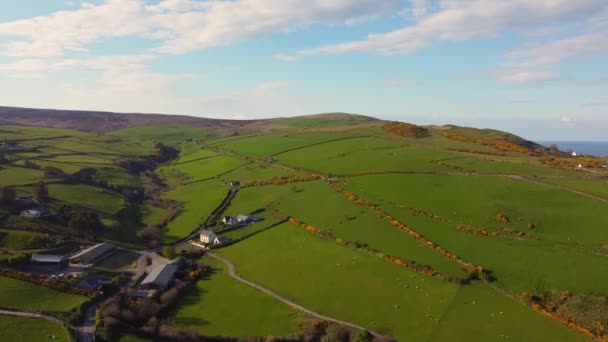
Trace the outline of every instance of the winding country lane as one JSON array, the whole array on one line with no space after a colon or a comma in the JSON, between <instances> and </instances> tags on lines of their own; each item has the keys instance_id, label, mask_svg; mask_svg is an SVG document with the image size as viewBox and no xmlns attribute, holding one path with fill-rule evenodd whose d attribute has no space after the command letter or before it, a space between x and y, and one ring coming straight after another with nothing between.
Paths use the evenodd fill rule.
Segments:
<instances>
[{"instance_id":1,"label":"winding country lane","mask_svg":"<svg viewBox=\"0 0 608 342\"><path fill-rule=\"evenodd\" d=\"M328 317L304 307L281 296L275 292L253 282L247 280L241 277L236 274L234 264L228 260L209 252L205 254L225 264L228 268L228 273L230 277L240 282L256 289L295 309L318 319L335 323L341 325L346 326L360 330L368 330L373 336L377 337L388 338L378 333L353 323Z\"/></svg>"}]
</instances>

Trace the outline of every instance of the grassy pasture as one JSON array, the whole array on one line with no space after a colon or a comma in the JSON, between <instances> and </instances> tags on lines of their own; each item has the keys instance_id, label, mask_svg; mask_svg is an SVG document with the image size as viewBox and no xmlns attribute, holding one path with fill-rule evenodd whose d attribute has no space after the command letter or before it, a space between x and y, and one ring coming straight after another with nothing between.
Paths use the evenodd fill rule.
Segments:
<instances>
[{"instance_id":1,"label":"grassy pasture","mask_svg":"<svg viewBox=\"0 0 608 342\"><path fill-rule=\"evenodd\" d=\"M402 146L393 142L369 138L364 138L338 141L281 154L277 158L279 162L292 166L315 170L331 174L348 174L358 172L389 171L433 171L438 168L432 161L454 158L460 156L456 153L417 146Z\"/></svg>"},{"instance_id":2,"label":"grassy pasture","mask_svg":"<svg viewBox=\"0 0 608 342\"><path fill-rule=\"evenodd\" d=\"M590 240L583 244L585 235L575 235L584 229L597 230L599 226L562 225L562 221L571 215L580 218L571 210L562 210L561 216L553 217L560 209L550 206L569 197L570 193L541 186L532 192L520 192L514 201L510 198L519 192L522 181L493 177L460 177L452 176L385 175L348 178L347 188L366 199L376 203L386 211L436 243L466 260L481 265L493 272L499 286L509 290L517 295L522 291L537 293L546 290L556 293L566 290L577 292L594 292L598 284L608 282L608 275L597 270L604 268L605 257L601 251L601 232L587 233L596 236L596 240ZM540 226L530 233L541 239L516 240L511 238L484 237L455 231L455 225L460 222L477 226L502 227L494 219L496 210L507 208L513 211L507 212L514 221L505 226L523 229L519 225L526 225L530 217ZM453 219L452 223L444 223L421 216L415 216L401 207L405 204ZM503 192L490 194L500 182L507 182ZM539 200L535 200L532 195L538 191L549 191ZM554 241L562 238L561 233L577 237L564 241ZM466 201L461 199L464 190L454 190L460 186L464 189L468 189ZM549 209L537 207L545 204ZM577 195L573 199L578 202Z\"/></svg>"},{"instance_id":3,"label":"grassy pasture","mask_svg":"<svg viewBox=\"0 0 608 342\"><path fill-rule=\"evenodd\" d=\"M0 291L0 306L10 308L36 311L38 310L64 312L69 311L74 308L87 299L86 297L69 294L64 293L22 281L4 277L0 277L0 287L3 291Z\"/></svg>"},{"instance_id":4,"label":"grassy pasture","mask_svg":"<svg viewBox=\"0 0 608 342\"><path fill-rule=\"evenodd\" d=\"M183 209L174 220L169 223L168 228L163 237L164 242L169 242L177 240L187 235L207 219L212 210L217 207L226 195L228 188L222 184L214 180L199 182L181 186L166 194L166 197L174 199L183 203Z\"/></svg>"},{"instance_id":5,"label":"grassy pasture","mask_svg":"<svg viewBox=\"0 0 608 342\"><path fill-rule=\"evenodd\" d=\"M324 314L347 320L395 337L399 340L424 340L431 333L436 321L446 309L458 289L455 285L420 275L387 263L367 254L347 248L340 248L332 242L322 240L290 224L283 224L217 252L234 262L238 273L244 277L269 288L309 308Z\"/></svg>"},{"instance_id":6,"label":"grassy pasture","mask_svg":"<svg viewBox=\"0 0 608 342\"><path fill-rule=\"evenodd\" d=\"M202 260L213 268L213 272L210 277L200 280L195 284L190 286L177 304L178 308L170 320L178 325L191 326L196 326L202 335L213 336L254 337L277 336L292 336L298 333L297 322L299 318L299 314L289 307L264 294L253 288L238 282L229 277L225 265L210 258Z\"/></svg>"},{"instance_id":7,"label":"grassy pasture","mask_svg":"<svg viewBox=\"0 0 608 342\"><path fill-rule=\"evenodd\" d=\"M51 158L46 158L43 160L52 161L66 163L74 163L95 164L111 164L113 160L101 156L85 155L61 155Z\"/></svg>"},{"instance_id":8,"label":"grassy pasture","mask_svg":"<svg viewBox=\"0 0 608 342\"><path fill-rule=\"evenodd\" d=\"M2 165L0 168L0 186L12 186L25 184L29 184L37 182L43 179L43 172L39 170L17 167L13 167Z\"/></svg>"},{"instance_id":9,"label":"grassy pasture","mask_svg":"<svg viewBox=\"0 0 608 342\"><path fill-rule=\"evenodd\" d=\"M519 162L504 161L500 161L500 157L491 157L493 158L468 156L465 154L461 154L462 158L444 161L446 164L460 167L466 170L470 170L481 173L502 174L518 174L527 175L550 176L581 176L580 172L572 170L560 170L542 166L536 161L532 159L524 159Z\"/></svg>"},{"instance_id":10,"label":"grassy pasture","mask_svg":"<svg viewBox=\"0 0 608 342\"><path fill-rule=\"evenodd\" d=\"M219 156L206 159L193 161L181 164L165 166L160 171L169 181L175 183L175 178L173 174L176 170L178 174L185 174L189 176L187 183L195 182L213 178L237 168L245 163L238 159L226 156Z\"/></svg>"},{"instance_id":11,"label":"grassy pasture","mask_svg":"<svg viewBox=\"0 0 608 342\"><path fill-rule=\"evenodd\" d=\"M74 205L80 206L99 211L103 213L112 215L115 214L124 207L124 201L122 197L115 193L103 189L81 184L70 185L72 184L48 184L49 195L53 198Z\"/></svg>"},{"instance_id":12,"label":"grassy pasture","mask_svg":"<svg viewBox=\"0 0 608 342\"><path fill-rule=\"evenodd\" d=\"M486 285L476 284L477 285L461 287L452 301L448 310L437 323L435 330L428 341L518 341L585 341L584 336L554 321L545 318L540 314L529 309L521 304L506 297Z\"/></svg>"},{"instance_id":13,"label":"grassy pasture","mask_svg":"<svg viewBox=\"0 0 608 342\"><path fill-rule=\"evenodd\" d=\"M297 175L296 173L276 166L258 163L250 163L221 176L222 181L238 180L243 184L254 181L267 181L277 177L292 177Z\"/></svg>"},{"instance_id":14,"label":"grassy pasture","mask_svg":"<svg viewBox=\"0 0 608 342\"><path fill-rule=\"evenodd\" d=\"M425 246L420 242L413 239L407 234L397 229L367 209L353 203L321 182L308 182L297 185L295 191L291 191L280 199L278 206L280 211L295 217L319 229L330 232L340 238L367 244L372 248L377 249L387 254L415 261L422 265L427 265L445 274L464 277L465 273L462 266Z\"/></svg>"},{"instance_id":15,"label":"grassy pasture","mask_svg":"<svg viewBox=\"0 0 608 342\"><path fill-rule=\"evenodd\" d=\"M573 179L552 179L548 178L541 180L544 182L566 187L591 194L606 198L608 198L608 180Z\"/></svg>"},{"instance_id":16,"label":"grassy pasture","mask_svg":"<svg viewBox=\"0 0 608 342\"><path fill-rule=\"evenodd\" d=\"M0 316L0 330L2 333L2 338L4 341L19 342L28 342L51 341L59 342L68 341L67 334L62 326L42 319Z\"/></svg>"},{"instance_id":17,"label":"grassy pasture","mask_svg":"<svg viewBox=\"0 0 608 342\"><path fill-rule=\"evenodd\" d=\"M39 248L44 246L49 237L45 234L35 232L14 230L10 230L0 229L0 249L14 250L31 249Z\"/></svg>"},{"instance_id":18,"label":"grassy pasture","mask_svg":"<svg viewBox=\"0 0 608 342\"><path fill-rule=\"evenodd\" d=\"M94 181L104 181L111 185L125 186L134 187L138 187L142 185L141 178L137 175L130 173L125 169L115 166L107 166L97 165L94 167L97 171L92 177Z\"/></svg>"},{"instance_id":19,"label":"grassy pasture","mask_svg":"<svg viewBox=\"0 0 608 342\"><path fill-rule=\"evenodd\" d=\"M66 174L72 174L77 172L84 168L89 167L84 165L73 163L64 163L38 159L30 160L42 168L48 166L55 167L60 169ZM27 161L23 159L15 162L12 164L25 167ZM38 171L41 173L43 171Z\"/></svg>"},{"instance_id":20,"label":"grassy pasture","mask_svg":"<svg viewBox=\"0 0 608 342\"><path fill-rule=\"evenodd\" d=\"M311 145L322 143L322 142L336 139L336 135L325 134L317 135L309 135L303 136L295 135L291 136L274 134L276 135L263 135L230 140L222 143L218 146L223 149L235 152L243 156L254 159L258 159L284 152L289 150L301 148Z\"/></svg>"},{"instance_id":21,"label":"grassy pasture","mask_svg":"<svg viewBox=\"0 0 608 342\"><path fill-rule=\"evenodd\" d=\"M608 240L608 232L602 228L608 220L608 211L604 210L605 203L555 188L508 177L477 177L434 175L372 175L374 176L354 177L347 180L347 187L365 198L370 196L373 200L405 204L452 219L457 223L469 224L476 227L497 228L511 228L528 231L527 226L530 222L536 226L532 233L541 238L564 243L573 243L595 245ZM500 212L511 219L507 224L497 222L496 217Z\"/></svg>"},{"instance_id":22,"label":"grassy pasture","mask_svg":"<svg viewBox=\"0 0 608 342\"><path fill-rule=\"evenodd\" d=\"M180 152L180 157L172 165L176 165L195 161L209 158L214 157L219 154L211 150L201 149L196 144L197 150L191 151L186 150L185 152L183 149Z\"/></svg>"},{"instance_id":23,"label":"grassy pasture","mask_svg":"<svg viewBox=\"0 0 608 342\"><path fill-rule=\"evenodd\" d=\"M204 129L195 127L176 125L170 125L156 126L152 126L137 127L118 130L107 133L107 135L127 138L133 140L135 139L147 142L159 142L173 146L176 146L188 139L204 139L207 135Z\"/></svg>"}]
</instances>

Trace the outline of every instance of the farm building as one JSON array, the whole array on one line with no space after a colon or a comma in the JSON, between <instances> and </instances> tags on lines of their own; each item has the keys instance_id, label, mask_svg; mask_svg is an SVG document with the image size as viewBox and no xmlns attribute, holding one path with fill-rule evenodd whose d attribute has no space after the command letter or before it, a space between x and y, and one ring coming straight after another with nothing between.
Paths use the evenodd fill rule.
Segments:
<instances>
[{"instance_id":1,"label":"farm building","mask_svg":"<svg viewBox=\"0 0 608 342\"><path fill-rule=\"evenodd\" d=\"M263 220L263 218L253 215L238 215L237 218L237 220L239 224L247 224L259 222Z\"/></svg>"},{"instance_id":2,"label":"farm building","mask_svg":"<svg viewBox=\"0 0 608 342\"><path fill-rule=\"evenodd\" d=\"M93 264L105 257L109 255L114 250L116 246L114 244L105 242L95 245L85 249L77 253L69 258L70 262L84 264Z\"/></svg>"},{"instance_id":3,"label":"farm building","mask_svg":"<svg viewBox=\"0 0 608 342\"><path fill-rule=\"evenodd\" d=\"M103 283L103 278L96 274L90 274L82 280L76 285L76 288L83 290L93 291L98 289Z\"/></svg>"},{"instance_id":4,"label":"farm building","mask_svg":"<svg viewBox=\"0 0 608 342\"><path fill-rule=\"evenodd\" d=\"M200 241L205 244L209 244L220 245L226 243L230 241L230 239L225 237L220 237L216 235L216 234L212 232L207 230L203 230L200 235Z\"/></svg>"},{"instance_id":5,"label":"farm building","mask_svg":"<svg viewBox=\"0 0 608 342\"><path fill-rule=\"evenodd\" d=\"M20 216L27 218L38 218L49 214L50 213L48 209L43 207L33 209L25 210L20 213Z\"/></svg>"},{"instance_id":6,"label":"farm building","mask_svg":"<svg viewBox=\"0 0 608 342\"><path fill-rule=\"evenodd\" d=\"M238 223L238 221L236 217L230 216L225 216L224 218L223 216L222 223L225 225L230 226L237 225Z\"/></svg>"},{"instance_id":7,"label":"farm building","mask_svg":"<svg viewBox=\"0 0 608 342\"><path fill-rule=\"evenodd\" d=\"M202 230L200 234L200 241L207 244L213 243L216 238L217 240L217 235L214 233L208 230Z\"/></svg>"},{"instance_id":8,"label":"farm building","mask_svg":"<svg viewBox=\"0 0 608 342\"><path fill-rule=\"evenodd\" d=\"M33 254L30 260L32 262L30 263L49 265L65 266L68 262L68 258L66 256L62 255L39 254Z\"/></svg>"},{"instance_id":9,"label":"farm building","mask_svg":"<svg viewBox=\"0 0 608 342\"><path fill-rule=\"evenodd\" d=\"M155 267L144 279L141 284L142 287L153 287L161 289L167 289L171 283L174 279L176 273L179 268L177 265L171 264Z\"/></svg>"},{"instance_id":10,"label":"farm building","mask_svg":"<svg viewBox=\"0 0 608 342\"><path fill-rule=\"evenodd\" d=\"M224 183L229 186L237 187L241 185L240 181L231 181Z\"/></svg>"}]
</instances>

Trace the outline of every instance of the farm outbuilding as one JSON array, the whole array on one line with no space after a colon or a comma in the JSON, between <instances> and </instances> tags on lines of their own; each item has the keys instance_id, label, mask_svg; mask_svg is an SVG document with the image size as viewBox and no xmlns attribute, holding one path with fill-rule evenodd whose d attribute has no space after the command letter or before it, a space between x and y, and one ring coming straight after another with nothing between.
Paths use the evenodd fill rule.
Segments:
<instances>
[{"instance_id":1,"label":"farm outbuilding","mask_svg":"<svg viewBox=\"0 0 608 342\"><path fill-rule=\"evenodd\" d=\"M49 265L65 266L68 262L68 258L64 255L39 254L34 254L36 255L32 255L31 260L30 258L31 263Z\"/></svg>"},{"instance_id":2,"label":"farm outbuilding","mask_svg":"<svg viewBox=\"0 0 608 342\"><path fill-rule=\"evenodd\" d=\"M155 287L161 289L165 289L169 287L171 283L174 279L179 267L174 264L169 264L155 267L144 279L141 283L141 287Z\"/></svg>"},{"instance_id":3,"label":"farm outbuilding","mask_svg":"<svg viewBox=\"0 0 608 342\"><path fill-rule=\"evenodd\" d=\"M112 253L116 247L114 244L105 242L92 246L81 251L77 253L69 258L70 262L82 264L93 264Z\"/></svg>"}]
</instances>

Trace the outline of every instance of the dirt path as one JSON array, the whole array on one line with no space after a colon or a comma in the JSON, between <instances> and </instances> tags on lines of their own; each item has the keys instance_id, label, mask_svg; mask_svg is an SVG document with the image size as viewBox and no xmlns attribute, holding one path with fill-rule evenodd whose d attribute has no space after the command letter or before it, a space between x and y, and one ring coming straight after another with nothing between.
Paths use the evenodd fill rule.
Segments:
<instances>
[{"instance_id":1,"label":"dirt path","mask_svg":"<svg viewBox=\"0 0 608 342\"><path fill-rule=\"evenodd\" d=\"M209 252L205 254L225 264L228 268L228 273L230 277L242 283L252 287L272 297L296 310L300 311L318 319L335 323L345 326L360 330L368 330L373 335L377 337L384 337L384 336L376 332L367 329L361 326L349 322L336 319L326 316L306 308L281 296L275 292L255 283L242 278L236 274L234 265L228 260Z\"/></svg>"},{"instance_id":2,"label":"dirt path","mask_svg":"<svg viewBox=\"0 0 608 342\"><path fill-rule=\"evenodd\" d=\"M553 187L567 191L592 199L604 202L608 202L608 199L588 193L571 188L564 186L556 184L545 182L540 179L534 179L524 176L512 176L512 177L537 184L549 187Z\"/></svg>"}]
</instances>

